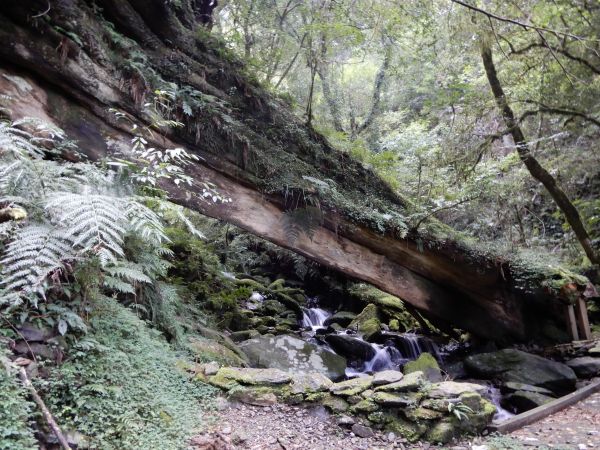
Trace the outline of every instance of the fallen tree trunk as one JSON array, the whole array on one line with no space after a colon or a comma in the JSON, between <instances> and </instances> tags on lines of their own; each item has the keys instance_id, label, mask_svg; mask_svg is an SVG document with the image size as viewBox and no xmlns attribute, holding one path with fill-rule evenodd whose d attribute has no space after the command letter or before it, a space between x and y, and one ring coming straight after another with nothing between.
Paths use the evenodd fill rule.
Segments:
<instances>
[{"instance_id":1,"label":"fallen tree trunk","mask_svg":"<svg viewBox=\"0 0 600 450\"><path fill-rule=\"evenodd\" d=\"M537 265L479 250L476 244L465 243L458 233L430 218L417 231L409 231L413 208L370 170L333 148L320 136L300 122L283 104L246 79L241 64L226 56L226 50L208 36L200 38L178 18L186 11L161 0L97 1L102 10L88 6L83 0L58 1L44 18L33 17L45 9L44 2L5 0L0 8L0 37L6 44L0 47L0 91L14 98L10 107L15 117L36 116L62 127L93 160L109 156L130 157L131 123L137 123L141 129L152 124L142 104L154 89L171 89L176 82L177 92L172 116L186 125L182 128L158 130L146 136L152 146L167 148L184 147L201 159L185 171L196 180L192 187L182 188L168 184L163 185L174 201L203 213L227 221L357 279L361 279L405 300L428 316L497 341L554 340L563 338L563 304L582 294L587 281L541 263ZM212 182L223 196L232 197L233 203L219 204L207 202L202 195L203 182ZM130 122L119 121L109 107L126 114Z\"/></svg>"}]
</instances>

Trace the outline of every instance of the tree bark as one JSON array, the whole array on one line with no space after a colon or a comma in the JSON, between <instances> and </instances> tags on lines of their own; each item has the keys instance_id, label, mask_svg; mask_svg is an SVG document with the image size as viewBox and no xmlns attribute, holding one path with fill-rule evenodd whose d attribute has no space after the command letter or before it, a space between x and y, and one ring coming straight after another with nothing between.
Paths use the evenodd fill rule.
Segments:
<instances>
[{"instance_id":1,"label":"tree bark","mask_svg":"<svg viewBox=\"0 0 600 450\"><path fill-rule=\"evenodd\" d=\"M496 71L491 47L483 43L481 53L482 59L488 81L505 123L513 138L519 157L533 178L540 182L547 190L565 217L568 223L574 232L588 259L594 264L600 264L600 259L593 246L588 233L582 221L578 211L564 191L560 187L553 176L543 167L533 155L522 130L506 97Z\"/></svg>"}]
</instances>

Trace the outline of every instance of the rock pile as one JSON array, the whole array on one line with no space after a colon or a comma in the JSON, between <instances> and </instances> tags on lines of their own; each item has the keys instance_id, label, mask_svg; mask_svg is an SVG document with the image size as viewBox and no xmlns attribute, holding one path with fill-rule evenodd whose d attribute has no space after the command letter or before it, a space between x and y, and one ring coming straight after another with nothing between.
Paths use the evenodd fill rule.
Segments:
<instances>
[{"instance_id":1,"label":"rock pile","mask_svg":"<svg viewBox=\"0 0 600 450\"><path fill-rule=\"evenodd\" d=\"M354 416L356 420L346 420L349 426L354 426L356 435L369 435L372 428L393 433L412 442L422 438L437 443L447 443L454 437L469 433L479 433L490 423L496 411L495 407L481 396L487 388L482 385L449 381L431 383L422 371L415 371L405 375L398 371L389 370L375 375L355 378L335 383L319 372L297 373L273 369L223 367L215 375L207 377L209 383L224 390L229 399L256 406L269 406L279 402L291 404L322 405L330 411L343 417Z\"/></svg>"}]
</instances>

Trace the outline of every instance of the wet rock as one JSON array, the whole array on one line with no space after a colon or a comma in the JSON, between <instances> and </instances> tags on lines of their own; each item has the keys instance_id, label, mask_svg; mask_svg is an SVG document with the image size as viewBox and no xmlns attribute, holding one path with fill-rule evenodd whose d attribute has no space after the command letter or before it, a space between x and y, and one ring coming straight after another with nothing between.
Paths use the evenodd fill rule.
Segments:
<instances>
[{"instance_id":1,"label":"wet rock","mask_svg":"<svg viewBox=\"0 0 600 450\"><path fill-rule=\"evenodd\" d=\"M348 326L349 329L353 329L360 333L366 341L370 341L372 337L379 333L381 329L380 314L376 305L372 304L368 304L363 310Z\"/></svg>"},{"instance_id":2,"label":"wet rock","mask_svg":"<svg viewBox=\"0 0 600 450\"><path fill-rule=\"evenodd\" d=\"M409 374L404 376L403 379L397 382L389 384L376 387L374 391L387 391L400 392L417 391L426 383L426 379L423 372L413 372Z\"/></svg>"},{"instance_id":3,"label":"wet rock","mask_svg":"<svg viewBox=\"0 0 600 450\"><path fill-rule=\"evenodd\" d=\"M337 383L332 384L329 389L331 393L341 396L351 396L359 394L364 391L370 387L372 383L373 377L369 376L365 377L359 377L351 379Z\"/></svg>"},{"instance_id":4,"label":"wet rock","mask_svg":"<svg viewBox=\"0 0 600 450\"><path fill-rule=\"evenodd\" d=\"M305 394L317 392L328 391L333 384L333 382L322 374L317 372L313 372L309 373L294 373L292 376L292 383L289 390L294 394L301 393Z\"/></svg>"},{"instance_id":5,"label":"wet rock","mask_svg":"<svg viewBox=\"0 0 600 450\"><path fill-rule=\"evenodd\" d=\"M554 398L539 393L522 391L517 391L505 397L505 402L507 403L515 409L517 413L521 413L550 402L554 400Z\"/></svg>"},{"instance_id":6,"label":"wet rock","mask_svg":"<svg viewBox=\"0 0 600 450\"><path fill-rule=\"evenodd\" d=\"M429 381L441 381L442 377L440 368L436 360L430 353L424 352L414 361L410 361L406 363L403 369L404 374L408 374L413 372L420 371L424 373L426 377Z\"/></svg>"},{"instance_id":7,"label":"wet rock","mask_svg":"<svg viewBox=\"0 0 600 450\"><path fill-rule=\"evenodd\" d=\"M329 326L333 324L337 324L344 328L348 326L357 316L355 313L347 311L338 311L329 318L325 320L324 325Z\"/></svg>"},{"instance_id":8,"label":"wet rock","mask_svg":"<svg viewBox=\"0 0 600 450\"><path fill-rule=\"evenodd\" d=\"M465 360L465 367L470 374L479 378L490 379L494 378L506 382L518 382L546 388L558 394L562 394L574 390L576 379L575 372L567 365L514 349L506 349L500 351L468 356Z\"/></svg>"},{"instance_id":9,"label":"wet rock","mask_svg":"<svg viewBox=\"0 0 600 450\"><path fill-rule=\"evenodd\" d=\"M513 382L505 382L501 387L501 391L504 393L510 393L518 391L521 391L537 393L548 396L554 396L554 394L549 390L541 387L529 385L528 384Z\"/></svg>"},{"instance_id":10,"label":"wet rock","mask_svg":"<svg viewBox=\"0 0 600 450\"><path fill-rule=\"evenodd\" d=\"M431 387L427 395L430 398L454 398L468 392L475 392L479 394L484 394L487 390L487 386L471 383L458 382L450 381L446 381L431 385Z\"/></svg>"},{"instance_id":11,"label":"wet rock","mask_svg":"<svg viewBox=\"0 0 600 450\"><path fill-rule=\"evenodd\" d=\"M354 434L362 438L369 438L374 436L374 433L372 429L366 426L359 424L354 424L351 429Z\"/></svg>"},{"instance_id":12,"label":"wet rock","mask_svg":"<svg viewBox=\"0 0 600 450\"><path fill-rule=\"evenodd\" d=\"M588 354L591 356L598 358L600 358L600 345L598 345L588 350Z\"/></svg>"},{"instance_id":13,"label":"wet rock","mask_svg":"<svg viewBox=\"0 0 600 450\"><path fill-rule=\"evenodd\" d=\"M303 372L318 372L333 380L337 380L345 377L346 362L345 358L293 336L282 335L280 336L262 336L245 341L239 344L240 348L245 352L252 366L274 368L298 373Z\"/></svg>"},{"instance_id":14,"label":"wet rock","mask_svg":"<svg viewBox=\"0 0 600 450\"><path fill-rule=\"evenodd\" d=\"M343 356L352 361L367 361L371 359L375 356L376 351L369 343L355 337L345 334L328 335L325 340L335 352Z\"/></svg>"},{"instance_id":15,"label":"wet rock","mask_svg":"<svg viewBox=\"0 0 600 450\"><path fill-rule=\"evenodd\" d=\"M403 377L403 373L399 371L395 370L385 370L380 372L375 373L373 378L372 385L377 386L394 383L400 381Z\"/></svg>"},{"instance_id":16,"label":"wet rock","mask_svg":"<svg viewBox=\"0 0 600 450\"><path fill-rule=\"evenodd\" d=\"M591 378L600 375L600 358L593 357L589 356L584 356L567 361L566 363L569 367L573 369L577 376L581 378Z\"/></svg>"}]
</instances>

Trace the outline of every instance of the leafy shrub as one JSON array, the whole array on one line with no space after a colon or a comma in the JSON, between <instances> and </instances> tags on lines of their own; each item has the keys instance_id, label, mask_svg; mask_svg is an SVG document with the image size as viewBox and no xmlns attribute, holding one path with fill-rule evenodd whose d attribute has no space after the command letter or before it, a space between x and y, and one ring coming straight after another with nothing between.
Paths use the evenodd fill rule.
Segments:
<instances>
[{"instance_id":1,"label":"leafy shrub","mask_svg":"<svg viewBox=\"0 0 600 450\"><path fill-rule=\"evenodd\" d=\"M211 409L214 389L208 385L191 381L186 374L177 369L178 357L157 332L149 328L129 310L110 299L106 299L96 306L91 321L91 330L87 337L75 346L68 361L50 375L48 379L36 382L49 407L64 428L76 430L84 435L91 448L111 450L144 449L184 449L186 440L202 428L201 412Z\"/></svg>"}]
</instances>

